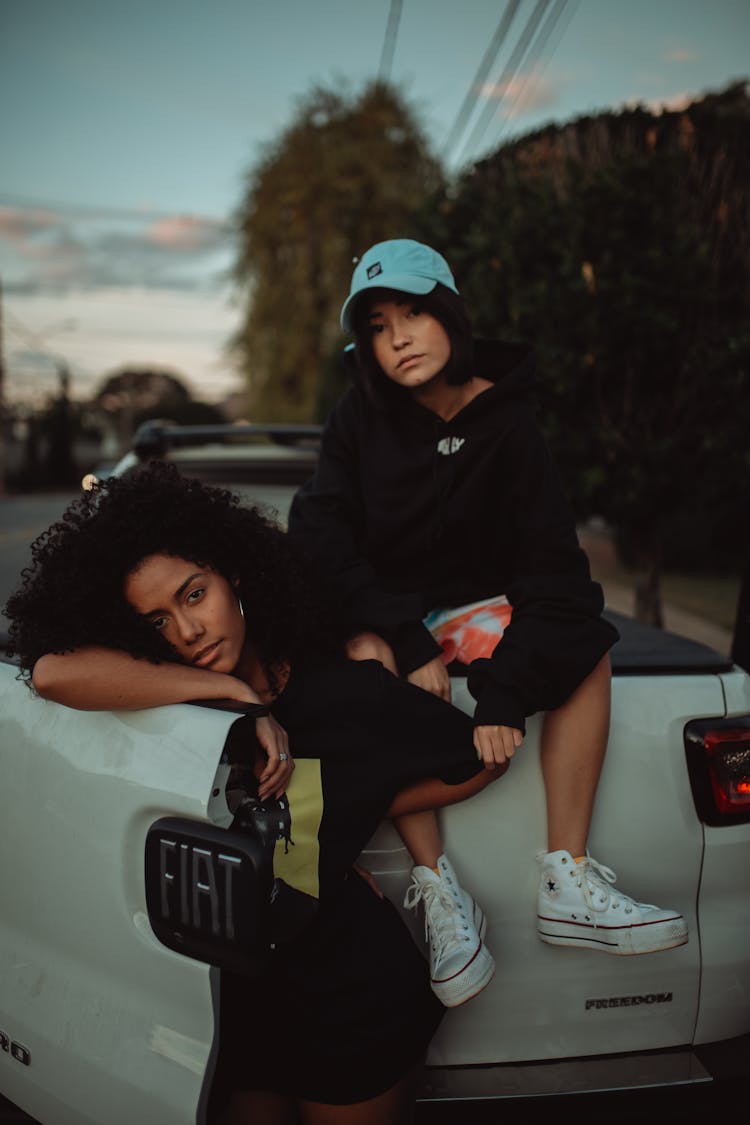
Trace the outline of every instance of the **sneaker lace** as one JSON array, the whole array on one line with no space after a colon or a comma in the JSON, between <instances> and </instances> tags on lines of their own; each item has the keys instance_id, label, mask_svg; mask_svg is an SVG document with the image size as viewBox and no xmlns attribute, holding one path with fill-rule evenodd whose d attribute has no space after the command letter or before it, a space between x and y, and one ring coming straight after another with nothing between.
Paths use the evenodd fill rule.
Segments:
<instances>
[{"instance_id":1,"label":"sneaker lace","mask_svg":"<svg viewBox=\"0 0 750 1125\"><path fill-rule=\"evenodd\" d=\"M580 873L579 884L588 908L593 912L606 910L615 893L617 897L612 906L617 907L621 902L624 906L626 913L630 913L634 906L654 908L653 904L641 903L620 891L614 891L610 889L616 881L616 876L614 871L594 859L587 853L586 858L577 866ZM598 895L598 902L594 899Z\"/></svg>"},{"instance_id":2,"label":"sneaker lace","mask_svg":"<svg viewBox=\"0 0 750 1125\"><path fill-rule=\"evenodd\" d=\"M459 932L461 925L461 911L454 897L444 886L431 883L423 883L413 880L407 890L404 900L404 907L409 910L415 909L421 901L424 905L424 933L425 941L432 944L436 963L440 962L452 944L464 936Z\"/></svg>"},{"instance_id":3,"label":"sneaker lace","mask_svg":"<svg viewBox=\"0 0 750 1125\"><path fill-rule=\"evenodd\" d=\"M610 887L616 882L616 876L614 871L590 857L587 852L587 858L577 866L578 882L588 909L594 912L607 910L611 897Z\"/></svg>"}]
</instances>

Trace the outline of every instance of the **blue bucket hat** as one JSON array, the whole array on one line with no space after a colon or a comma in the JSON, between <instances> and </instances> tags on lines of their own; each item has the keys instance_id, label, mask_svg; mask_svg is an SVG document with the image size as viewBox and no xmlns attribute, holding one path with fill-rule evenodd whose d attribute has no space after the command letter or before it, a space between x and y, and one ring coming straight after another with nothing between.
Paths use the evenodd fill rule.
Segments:
<instances>
[{"instance_id":1,"label":"blue bucket hat","mask_svg":"<svg viewBox=\"0 0 750 1125\"><path fill-rule=\"evenodd\" d=\"M439 253L425 245L410 239L399 239L381 242L368 249L358 263L353 273L349 295L342 309L340 319L342 328L349 333L353 331L352 317L355 303L362 293L370 289L379 288L391 289L417 295L424 295L432 291L438 282L458 294L454 278L446 261Z\"/></svg>"}]
</instances>

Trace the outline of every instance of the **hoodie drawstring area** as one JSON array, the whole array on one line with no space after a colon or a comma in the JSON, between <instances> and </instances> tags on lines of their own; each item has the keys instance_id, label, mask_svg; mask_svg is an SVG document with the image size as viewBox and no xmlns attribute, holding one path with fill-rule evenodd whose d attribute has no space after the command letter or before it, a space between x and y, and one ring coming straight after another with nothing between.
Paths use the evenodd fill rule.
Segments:
<instances>
[{"instance_id":1,"label":"hoodie drawstring area","mask_svg":"<svg viewBox=\"0 0 750 1125\"><path fill-rule=\"evenodd\" d=\"M435 524L433 534L433 544L437 545L442 538L444 531L443 492L440 479L439 460L440 455L438 449L440 438L441 423L437 419L434 426L434 438L432 454L432 477L434 490L436 498L436 509Z\"/></svg>"},{"instance_id":2,"label":"hoodie drawstring area","mask_svg":"<svg viewBox=\"0 0 750 1125\"><path fill-rule=\"evenodd\" d=\"M451 489L455 475L455 464L452 457L464 443L461 439L457 445L457 439L448 433L449 424L437 418L433 426L433 445L431 459L431 469L432 483L436 501L434 529L432 533L432 546L438 545L445 533L445 501Z\"/></svg>"}]
</instances>

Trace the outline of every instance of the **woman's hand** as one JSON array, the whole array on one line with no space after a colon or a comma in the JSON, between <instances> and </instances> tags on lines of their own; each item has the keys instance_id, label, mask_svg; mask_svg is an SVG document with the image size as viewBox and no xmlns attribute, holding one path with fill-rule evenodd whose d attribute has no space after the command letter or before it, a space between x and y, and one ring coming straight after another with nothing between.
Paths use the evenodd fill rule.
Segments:
<instances>
[{"instance_id":1,"label":"woman's hand","mask_svg":"<svg viewBox=\"0 0 750 1125\"><path fill-rule=\"evenodd\" d=\"M484 763L486 769L495 770L502 768L503 772L508 767L516 749L522 745L523 735L521 731L515 728L499 725L484 725L474 727L473 741L478 756Z\"/></svg>"},{"instance_id":2,"label":"woman's hand","mask_svg":"<svg viewBox=\"0 0 750 1125\"><path fill-rule=\"evenodd\" d=\"M446 667L439 656L434 658L426 664L409 673L407 677L409 682L449 702L451 701L451 692L450 679Z\"/></svg>"},{"instance_id":3,"label":"woman's hand","mask_svg":"<svg viewBox=\"0 0 750 1125\"><path fill-rule=\"evenodd\" d=\"M364 632L355 635L345 644L345 653L348 658L355 661L372 660L377 660L388 670L397 676L398 674L395 656L391 647L382 637L377 634L369 632Z\"/></svg>"},{"instance_id":4,"label":"woman's hand","mask_svg":"<svg viewBox=\"0 0 750 1125\"><path fill-rule=\"evenodd\" d=\"M375 878L370 871L363 867L359 863L355 862L352 866L353 870L365 881L372 891L376 894L378 898L383 899L384 895Z\"/></svg>"},{"instance_id":5,"label":"woman's hand","mask_svg":"<svg viewBox=\"0 0 750 1125\"><path fill-rule=\"evenodd\" d=\"M258 797L262 800L272 797L278 798L284 794L295 766L293 759L289 752L289 743L287 733L271 714L257 719L255 724L256 734L267 758L266 764L259 777Z\"/></svg>"}]
</instances>

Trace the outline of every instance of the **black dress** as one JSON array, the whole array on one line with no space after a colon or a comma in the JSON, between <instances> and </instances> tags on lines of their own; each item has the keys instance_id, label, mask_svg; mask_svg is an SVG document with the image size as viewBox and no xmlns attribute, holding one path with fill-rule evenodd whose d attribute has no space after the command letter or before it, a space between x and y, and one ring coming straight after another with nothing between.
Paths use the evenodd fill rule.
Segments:
<instances>
[{"instance_id":1,"label":"black dress","mask_svg":"<svg viewBox=\"0 0 750 1125\"><path fill-rule=\"evenodd\" d=\"M445 1010L430 989L428 965L392 903L379 898L351 868L400 788L426 777L439 777L451 784L469 779L482 769L473 747L471 719L461 711L391 675L376 662L342 660L325 662L293 674L271 710L290 735L290 746L296 761L319 759L322 801L318 832L319 907L314 921L295 942L275 951L273 963L261 981L255 982L223 974L221 998L222 1047L216 1088L265 1089L316 1102L350 1105L386 1091L420 1062ZM293 785L290 789L293 841L295 836Z\"/></svg>"}]
</instances>

